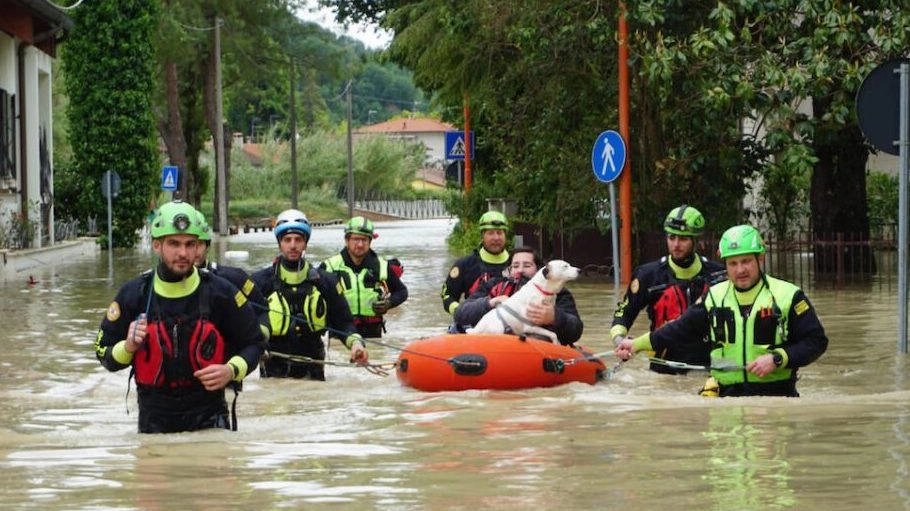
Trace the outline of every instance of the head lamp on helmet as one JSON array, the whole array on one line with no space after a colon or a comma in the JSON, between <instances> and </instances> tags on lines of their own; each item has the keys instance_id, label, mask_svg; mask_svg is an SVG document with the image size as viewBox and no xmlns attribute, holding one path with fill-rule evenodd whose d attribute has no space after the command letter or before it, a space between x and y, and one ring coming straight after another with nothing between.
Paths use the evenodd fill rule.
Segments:
<instances>
[{"instance_id":1,"label":"head lamp on helmet","mask_svg":"<svg viewBox=\"0 0 910 511\"><path fill-rule=\"evenodd\" d=\"M692 237L701 235L705 225L705 220L700 211L693 207L683 204L683 205L673 209L666 218L664 224L664 230L669 234L673 234L681 236L688 236Z\"/></svg>"},{"instance_id":2,"label":"head lamp on helmet","mask_svg":"<svg viewBox=\"0 0 910 511\"><path fill-rule=\"evenodd\" d=\"M309 240L311 232L311 227L305 214L299 210L293 209L288 209L279 214L276 220L274 231L276 238L279 242L283 236L290 233L296 233L302 235L305 241Z\"/></svg>"},{"instance_id":3,"label":"head lamp on helmet","mask_svg":"<svg viewBox=\"0 0 910 511\"><path fill-rule=\"evenodd\" d=\"M151 228L151 234L152 238L159 238L164 236L180 234L188 234L198 236L202 235L198 218L198 213L194 207L187 203L180 201L174 201L162 205L158 210L156 215L152 221Z\"/></svg>"},{"instance_id":4,"label":"head lamp on helmet","mask_svg":"<svg viewBox=\"0 0 910 511\"><path fill-rule=\"evenodd\" d=\"M719 257L722 259L729 257L748 254L764 254L765 250L759 231L752 226L747 224L732 227L723 233L719 243Z\"/></svg>"},{"instance_id":5,"label":"head lamp on helmet","mask_svg":"<svg viewBox=\"0 0 910 511\"><path fill-rule=\"evenodd\" d=\"M358 216L350 219L346 224L344 232L346 237L351 234L361 235L370 238L374 238L378 237L375 233L372 221L362 216Z\"/></svg>"},{"instance_id":6,"label":"head lamp on helmet","mask_svg":"<svg viewBox=\"0 0 910 511\"><path fill-rule=\"evenodd\" d=\"M506 217L503 213L496 211L488 211L481 216L479 222L479 230L482 232L488 230L508 230L508 221Z\"/></svg>"}]
</instances>

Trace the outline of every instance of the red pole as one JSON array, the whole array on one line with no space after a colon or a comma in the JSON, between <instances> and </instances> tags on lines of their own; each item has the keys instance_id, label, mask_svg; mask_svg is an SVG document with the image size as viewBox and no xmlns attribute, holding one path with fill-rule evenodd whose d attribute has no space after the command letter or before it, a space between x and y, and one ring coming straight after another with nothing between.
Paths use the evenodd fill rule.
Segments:
<instances>
[{"instance_id":1,"label":"red pole","mask_svg":"<svg viewBox=\"0 0 910 511\"><path fill-rule=\"evenodd\" d=\"M469 117L469 103L468 94L464 93L464 125L465 153L464 186L465 192L470 192L472 185L471 156L470 118Z\"/></svg>"},{"instance_id":2,"label":"red pole","mask_svg":"<svg viewBox=\"0 0 910 511\"><path fill-rule=\"evenodd\" d=\"M622 285L627 285L631 280L631 174L630 165L631 145L629 137L629 90L628 65L627 28L625 18L625 4L622 0L618 1L619 9L618 83L619 89L619 103L618 107L619 121L619 132L627 146L625 162L619 178L619 218L621 223L620 232L620 245L621 281Z\"/></svg>"}]
</instances>

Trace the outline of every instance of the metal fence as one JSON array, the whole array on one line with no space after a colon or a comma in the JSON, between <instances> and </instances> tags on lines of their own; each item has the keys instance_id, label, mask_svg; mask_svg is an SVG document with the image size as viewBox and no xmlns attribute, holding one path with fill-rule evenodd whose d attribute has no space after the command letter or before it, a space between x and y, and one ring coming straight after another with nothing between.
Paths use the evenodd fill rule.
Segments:
<instances>
[{"instance_id":1,"label":"metal fence","mask_svg":"<svg viewBox=\"0 0 910 511\"><path fill-rule=\"evenodd\" d=\"M836 288L848 287L854 285L869 285L890 286L895 285L897 272L897 244L896 225L885 225L871 229L872 235L850 232L817 233L810 231L798 232L786 238L778 238L770 233L762 233L766 251L763 270L770 275L785 279L807 288L822 286ZM665 233L648 233L640 237L641 255L650 254L641 261L653 260L666 254ZM719 235L707 235L699 238L699 253L715 260Z\"/></svg>"},{"instance_id":2,"label":"metal fence","mask_svg":"<svg viewBox=\"0 0 910 511\"><path fill-rule=\"evenodd\" d=\"M766 248L763 270L768 274L791 281L804 288L824 287L841 288L857 285L896 288L897 266L897 229L893 224L870 228L871 235L850 232L830 233L799 232L784 239L779 239L769 233L762 233ZM513 226L516 242L537 248L545 259L562 258L584 269L586 274L612 275L614 270L611 235L591 228L569 237L562 232L551 233L534 224L515 222ZM632 240L632 263L634 267L667 255L666 232L634 233ZM709 233L697 239L697 253L717 261L717 245L720 234Z\"/></svg>"},{"instance_id":3,"label":"metal fence","mask_svg":"<svg viewBox=\"0 0 910 511\"><path fill-rule=\"evenodd\" d=\"M896 228L880 230L872 236L854 232L800 233L788 239L777 239L772 235L766 235L766 249L765 272L793 281L804 287L820 286L840 288L861 284L893 285L897 274L897 245Z\"/></svg>"},{"instance_id":4,"label":"metal fence","mask_svg":"<svg viewBox=\"0 0 910 511\"><path fill-rule=\"evenodd\" d=\"M394 217L412 219L447 218L451 216L448 212L443 201L439 199L389 199L385 200L361 200L355 201L354 206L357 209Z\"/></svg>"}]
</instances>

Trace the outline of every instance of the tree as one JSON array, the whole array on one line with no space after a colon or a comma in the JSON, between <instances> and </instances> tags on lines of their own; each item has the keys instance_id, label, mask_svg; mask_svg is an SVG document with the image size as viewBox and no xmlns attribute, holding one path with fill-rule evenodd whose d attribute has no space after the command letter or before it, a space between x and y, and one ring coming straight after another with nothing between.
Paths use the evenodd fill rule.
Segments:
<instances>
[{"instance_id":1,"label":"tree","mask_svg":"<svg viewBox=\"0 0 910 511\"><path fill-rule=\"evenodd\" d=\"M745 120L756 129L749 134L762 167L765 201L774 206L768 213L771 226L780 233L793 223L799 195L809 195L811 226L820 242L815 248L816 272L833 272L838 247L829 243L841 232L859 233L861 241L868 240L869 229L865 188L865 166L869 152L855 123L854 98L863 77L882 61L901 55L910 43L910 16L887 1L864 2L862 7L850 2L795 0L771 3L742 1L709 5L689 30L668 36L661 30L670 17L687 17L692 14L690 2L669 1L641 3L635 13L638 23L655 27L640 38L649 69L684 68L697 71L686 74L699 92L698 109L728 107L732 119ZM873 270L868 246L858 244L846 249L844 261L855 270ZM796 188L794 183L812 183L808 194Z\"/></svg>"},{"instance_id":2,"label":"tree","mask_svg":"<svg viewBox=\"0 0 910 511\"><path fill-rule=\"evenodd\" d=\"M186 198L197 206L209 183L206 169L200 168L199 157L207 141L212 139L220 124L214 119L215 101L214 61L212 31L216 16L223 20L221 36L224 98L226 155L231 153L232 132L245 132L259 140L270 132L287 139L291 136L288 124L291 116L289 100L290 68L295 67L294 90L301 126L308 132L326 129L343 119L343 103L331 100L337 97L340 84L352 76L356 78L363 68L378 65L360 43L339 38L315 24L301 21L294 16L291 1L271 0L266 2L166 0L168 7L161 21L158 40L161 92L157 110L159 132L166 145L171 163L185 169ZM369 106L358 109L359 118L367 121ZM225 163L230 175L229 155ZM395 77L408 76L399 70ZM394 77L383 77L390 82Z\"/></svg>"},{"instance_id":3,"label":"tree","mask_svg":"<svg viewBox=\"0 0 910 511\"><path fill-rule=\"evenodd\" d=\"M716 228L747 220L752 213L761 213L778 234L786 233L798 219L808 198L811 226L823 241L835 231L852 231L868 237L864 178L868 151L855 125L852 102L861 79L879 62L902 54L908 46L910 15L884 0L858 4L831 0L787 0L779 2L692 0L627 1L631 38L633 96L631 137L636 229L656 229L668 206L696 202ZM582 157L600 127L612 125L615 100L613 87L615 7L594 1L547 1L528 10L523 2L448 2L441 0L390 0L379 2L325 0L338 9L340 19L376 21L396 33L388 54L413 72L418 85L431 92L444 107L455 111L466 93L472 103L472 125L478 132L477 177L492 184L486 189L518 196L521 212L546 225L583 226L598 195L583 177L587 166ZM767 210L746 212L741 201L752 183L760 187ZM868 264L867 249L858 244L847 253L848 265ZM837 249L823 243L816 247L817 272L832 271L824 252Z\"/></svg>"},{"instance_id":4,"label":"tree","mask_svg":"<svg viewBox=\"0 0 910 511\"><path fill-rule=\"evenodd\" d=\"M70 100L67 111L73 155L72 173L67 202L59 204L68 216L76 218L105 216L106 203L99 191L99 184L104 171L114 170L120 175L122 183L120 194L113 203L113 245L119 247L133 247L146 217L155 186L156 172L159 163L152 111L153 89L154 49L151 43L159 6L157 0L97 0L72 11L76 28L67 44L63 46L63 63L67 94Z\"/></svg>"},{"instance_id":5,"label":"tree","mask_svg":"<svg viewBox=\"0 0 910 511\"><path fill-rule=\"evenodd\" d=\"M270 64L281 61L278 45L268 35L268 28L284 16L290 16L286 1L272 0L262 2L165 0L167 7L162 18L157 41L162 90L157 111L159 133L165 142L171 163L183 169L184 181L181 191L191 203L198 205L207 184L207 172L199 167L199 156L207 140L214 140L219 129L223 132L225 145L225 173L229 176L232 129L216 117L216 91L215 65L219 58L223 69L223 84L241 87L249 83L252 89L261 88L273 78L280 83L286 83ZM222 20L222 50L220 55L215 54L213 35L216 19ZM218 224L217 207L211 223Z\"/></svg>"},{"instance_id":6,"label":"tree","mask_svg":"<svg viewBox=\"0 0 910 511\"><path fill-rule=\"evenodd\" d=\"M616 49L615 35L616 5L593 1L571 2L538 2L532 10L520 1L454 3L436 0L378 3L357 13L378 21L396 34L388 52L392 59L413 71L416 84L429 91L450 119L460 124L460 107L466 95L471 103L472 125L477 133L475 171L476 191L517 199L521 218L570 234L594 225L608 188L596 184L590 165L590 149L599 132L617 124ZM666 77L635 79L632 136L632 161L635 186L635 229L657 230L668 208L695 196L704 201L709 217L712 208L724 214L724 204L739 201L745 191L744 178L758 166L744 164L750 149L725 110L706 118L668 109L691 101L692 88L672 92L674 81L669 73ZM641 71L644 62L639 54L634 70ZM378 4L389 8L377 15ZM485 207L482 200L466 202ZM340 14L353 8L338 6ZM700 129L705 124L715 129Z\"/></svg>"}]
</instances>

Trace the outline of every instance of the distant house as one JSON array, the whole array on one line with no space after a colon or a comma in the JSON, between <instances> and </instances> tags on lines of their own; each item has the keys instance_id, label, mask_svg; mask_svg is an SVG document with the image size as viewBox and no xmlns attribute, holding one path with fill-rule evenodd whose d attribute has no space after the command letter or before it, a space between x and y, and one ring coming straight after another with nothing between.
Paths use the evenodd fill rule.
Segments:
<instances>
[{"instance_id":1,"label":"distant house","mask_svg":"<svg viewBox=\"0 0 910 511\"><path fill-rule=\"evenodd\" d=\"M31 245L37 247L54 244L53 171L52 61L56 57L57 47L73 29L73 21L51 2L42 0L0 0L0 230L7 230L14 216L23 225L35 225L35 231Z\"/></svg>"},{"instance_id":2,"label":"distant house","mask_svg":"<svg viewBox=\"0 0 910 511\"><path fill-rule=\"evenodd\" d=\"M442 169L424 167L426 168L421 169L415 174L415 178L411 186L416 190L438 190L446 188L446 180L445 171Z\"/></svg>"},{"instance_id":3,"label":"distant house","mask_svg":"<svg viewBox=\"0 0 910 511\"><path fill-rule=\"evenodd\" d=\"M416 189L440 189L445 187L445 176L444 167L446 163L445 145L446 141L446 132L458 131L454 125L430 118L401 118L366 126L353 131L354 136L381 135L394 139L399 139L421 144L425 149L426 155L423 168L417 171L412 185Z\"/></svg>"},{"instance_id":4,"label":"distant house","mask_svg":"<svg viewBox=\"0 0 910 511\"><path fill-rule=\"evenodd\" d=\"M359 136L371 134L381 134L390 138L400 139L422 144L426 149L425 167L442 169L445 162L445 142L446 132L457 131L456 127L451 124L429 118L402 118L366 126L353 131L355 136Z\"/></svg>"}]
</instances>

